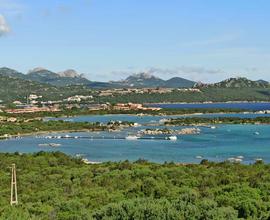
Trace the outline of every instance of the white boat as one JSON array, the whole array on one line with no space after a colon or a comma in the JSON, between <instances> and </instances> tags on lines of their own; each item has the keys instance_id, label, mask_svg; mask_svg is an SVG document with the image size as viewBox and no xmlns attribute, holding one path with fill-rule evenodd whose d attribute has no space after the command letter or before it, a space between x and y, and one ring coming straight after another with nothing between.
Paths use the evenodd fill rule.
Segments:
<instances>
[{"instance_id":1,"label":"white boat","mask_svg":"<svg viewBox=\"0 0 270 220\"><path fill-rule=\"evenodd\" d=\"M60 147L61 145L62 144L50 143L49 146L52 147Z\"/></svg>"},{"instance_id":2,"label":"white boat","mask_svg":"<svg viewBox=\"0 0 270 220\"><path fill-rule=\"evenodd\" d=\"M60 147L61 145L62 144L50 143L45 143L43 144L38 144L39 147Z\"/></svg>"},{"instance_id":3,"label":"white boat","mask_svg":"<svg viewBox=\"0 0 270 220\"><path fill-rule=\"evenodd\" d=\"M171 136L167 138L172 141L176 141L177 140L177 136Z\"/></svg>"},{"instance_id":4,"label":"white boat","mask_svg":"<svg viewBox=\"0 0 270 220\"><path fill-rule=\"evenodd\" d=\"M209 128L213 129L216 129L216 126L212 126Z\"/></svg>"},{"instance_id":5,"label":"white boat","mask_svg":"<svg viewBox=\"0 0 270 220\"><path fill-rule=\"evenodd\" d=\"M134 126L135 127L139 127L142 126L138 123L134 123L133 127Z\"/></svg>"},{"instance_id":6,"label":"white boat","mask_svg":"<svg viewBox=\"0 0 270 220\"><path fill-rule=\"evenodd\" d=\"M235 158L234 162L235 161L237 163L241 163L243 160L239 158Z\"/></svg>"},{"instance_id":7,"label":"white boat","mask_svg":"<svg viewBox=\"0 0 270 220\"><path fill-rule=\"evenodd\" d=\"M241 163L243 160L240 158L229 158L227 159L229 162L236 163Z\"/></svg>"},{"instance_id":8,"label":"white boat","mask_svg":"<svg viewBox=\"0 0 270 220\"><path fill-rule=\"evenodd\" d=\"M125 138L128 140L136 140L140 137L133 135L129 135Z\"/></svg>"},{"instance_id":9,"label":"white boat","mask_svg":"<svg viewBox=\"0 0 270 220\"><path fill-rule=\"evenodd\" d=\"M258 132L253 133L256 135L260 135L260 133Z\"/></svg>"},{"instance_id":10,"label":"white boat","mask_svg":"<svg viewBox=\"0 0 270 220\"><path fill-rule=\"evenodd\" d=\"M42 147L46 147L50 145L48 144L44 143L46 144L38 144L38 146Z\"/></svg>"}]
</instances>

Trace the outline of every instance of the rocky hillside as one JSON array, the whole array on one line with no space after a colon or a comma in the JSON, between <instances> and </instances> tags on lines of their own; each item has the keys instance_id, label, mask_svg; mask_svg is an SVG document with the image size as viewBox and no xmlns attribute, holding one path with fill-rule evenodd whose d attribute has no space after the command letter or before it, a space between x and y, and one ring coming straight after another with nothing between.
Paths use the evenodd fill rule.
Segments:
<instances>
[{"instance_id":1,"label":"rocky hillside","mask_svg":"<svg viewBox=\"0 0 270 220\"><path fill-rule=\"evenodd\" d=\"M6 103L15 101L16 100L22 101L26 101L26 97L31 94L35 94L43 96L42 100L46 101L47 100L61 100L70 96L78 94L85 95L90 95L90 90L82 86L67 86L63 87L55 86L48 84L41 83L20 78L11 76L4 76L0 74L0 100Z\"/></svg>"},{"instance_id":2,"label":"rocky hillside","mask_svg":"<svg viewBox=\"0 0 270 220\"><path fill-rule=\"evenodd\" d=\"M31 70L26 74L21 73L15 70L9 68L3 67L4 68L0 68L0 75L10 77L16 78L33 81L35 82L44 83L56 86L80 85L87 85L91 83L88 79L84 78L82 74L78 74L75 70L69 70L58 73L48 70L47 69L38 67Z\"/></svg>"},{"instance_id":3,"label":"rocky hillside","mask_svg":"<svg viewBox=\"0 0 270 220\"><path fill-rule=\"evenodd\" d=\"M121 85L126 87L145 88L161 87L168 88L174 88L193 87L195 84L195 82L185 79L179 77L175 77L168 80L164 80L153 75L146 73L138 73L140 74L135 74L128 77L124 80L120 81L112 82L112 84L117 85Z\"/></svg>"},{"instance_id":4,"label":"rocky hillside","mask_svg":"<svg viewBox=\"0 0 270 220\"><path fill-rule=\"evenodd\" d=\"M197 87L201 87L218 88L269 88L270 86L269 82L263 80L253 81L243 77L240 77L236 78L230 78L220 82L212 84L198 84Z\"/></svg>"}]
</instances>

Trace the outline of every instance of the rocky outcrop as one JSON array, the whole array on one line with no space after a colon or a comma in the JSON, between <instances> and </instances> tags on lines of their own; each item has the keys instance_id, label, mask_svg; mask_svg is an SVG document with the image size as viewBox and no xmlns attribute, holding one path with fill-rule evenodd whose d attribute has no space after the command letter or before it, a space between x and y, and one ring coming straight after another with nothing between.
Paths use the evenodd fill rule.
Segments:
<instances>
[{"instance_id":1,"label":"rocky outcrop","mask_svg":"<svg viewBox=\"0 0 270 220\"><path fill-rule=\"evenodd\" d=\"M200 134L201 130L198 128L184 128L179 130L165 129L147 129L139 131L138 134L143 135L165 135L163 134L170 135L187 135L196 134Z\"/></svg>"}]
</instances>

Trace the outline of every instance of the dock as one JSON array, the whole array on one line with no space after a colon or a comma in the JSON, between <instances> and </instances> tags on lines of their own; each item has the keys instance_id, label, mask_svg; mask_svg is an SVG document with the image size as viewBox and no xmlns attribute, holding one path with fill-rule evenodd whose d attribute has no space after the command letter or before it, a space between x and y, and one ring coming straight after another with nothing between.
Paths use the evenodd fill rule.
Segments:
<instances>
[{"instance_id":1,"label":"dock","mask_svg":"<svg viewBox=\"0 0 270 220\"><path fill-rule=\"evenodd\" d=\"M139 137L141 136L132 137L126 136L128 137L120 136L69 136L65 135L67 136L47 136L43 138L48 139L81 139L98 140L126 140L130 141L143 140L169 140L173 141L177 140L177 137L175 136L157 137L153 136L149 137Z\"/></svg>"}]
</instances>

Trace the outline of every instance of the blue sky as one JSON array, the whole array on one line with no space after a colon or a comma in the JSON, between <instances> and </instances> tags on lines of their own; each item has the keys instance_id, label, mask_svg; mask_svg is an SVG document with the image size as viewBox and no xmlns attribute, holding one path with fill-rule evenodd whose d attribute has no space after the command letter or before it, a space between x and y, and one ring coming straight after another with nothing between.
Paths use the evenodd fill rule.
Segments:
<instances>
[{"instance_id":1,"label":"blue sky","mask_svg":"<svg viewBox=\"0 0 270 220\"><path fill-rule=\"evenodd\" d=\"M210 82L217 81L233 76L244 76L254 79L262 79L270 80L270 12L270 0L264 0L124 0L48 0L44 1L30 0L0 0L0 66L7 66L25 72L35 67L43 67L56 71L72 68L86 75L91 80L99 80L104 81L122 79L128 74L143 71L147 71L166 79L174 76L178 76L200 81Z\"/></svg>"}]
</instances>

